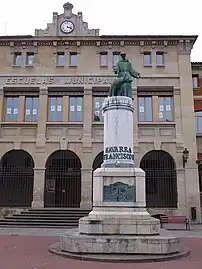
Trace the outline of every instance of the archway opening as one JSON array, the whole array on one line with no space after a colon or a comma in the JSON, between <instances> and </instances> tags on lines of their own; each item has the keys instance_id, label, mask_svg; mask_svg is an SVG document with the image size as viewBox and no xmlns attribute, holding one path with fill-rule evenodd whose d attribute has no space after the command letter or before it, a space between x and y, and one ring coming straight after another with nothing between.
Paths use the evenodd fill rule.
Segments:
<instances>
[{"instance_id":1,"label":"archway opening","mask_svg":"<svg viewBox=\"0 0 202 269\"><path fill-rule=\"evenodd\" d=\"M98 168L100 168L103 162L103 156L104 152L102 150L95 158L92 165L93 172Z\"/></svg>"},{"instance_id":2,"label":"archway opening","mask_svg":"<svg viewBox=\"0 0 202 269\"><path fill-rule=\"evenodd\" d=\"M78 156L73 152L69 150L58 150L50 155L46 163L44 197L44 207L80 207L81 193L81 162Z\"/></svg>"},{"instance_id":3,"label":"archway opening","mask_svg":"<svg viewBox=\"0 0 202 269\"><path fill-rule=\"evenodd\" d=\"M177 208L178 197L177 196L177 180L176 167L175 162L172 156L168 153L164 151L160 150L152 150L144 155L140 163L140 167L145 171L146 179L146 204L148 208Z\"/></svg>"},{"instance_id":4,"label":"archway opening","mask_svg":"<svg viewBox=\"0 0 202 269\"><path fill-rule=\"evenodd\" d=\"M17 207L22 208L27 207L31 207L33 199L34 170L34 161L31 155L27 152L23 150L11 150L4 155L1 159L0 164L0 207Z\"/></svg>"}]
</instances>

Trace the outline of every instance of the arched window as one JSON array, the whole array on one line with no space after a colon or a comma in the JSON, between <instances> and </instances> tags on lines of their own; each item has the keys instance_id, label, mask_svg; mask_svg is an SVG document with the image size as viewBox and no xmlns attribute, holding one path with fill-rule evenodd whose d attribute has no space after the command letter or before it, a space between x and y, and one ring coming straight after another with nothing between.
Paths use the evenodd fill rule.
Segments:
<instances>
[{"instance_id":1,"label":"arched window","mask_svg":"<svg viewBox=\"0 0 202 269\"><path fill-rule=\"evenodd\" d=\"M152 208L177 208L177 182L176 167L175 162L172 156L168 153L164 151L160 150L152 150L144 155L141 161L140 166L145 172L146 176L146 203L147 207Z\"/></svg>"},{"instance_id":2,"label":"arched window","mask_svg":"<svg viewBox=\"0 0 202 269\"><path fill-rule=\"evenodd\" d=\"M34 162L32 156L27 152L23 150L11 150L5 154L2 158L0 162L0 206L10 207L31 207L33 199L34 170Z\"/></svg>"},{"instance_id":3,"label":"arched window","mask_svg":"<svg viewBox=\"0 0 202 269\"><path fill-rule=\"evenodd\" d=\"M50 155L46 163L45 181L44 198L44 207L80 207L81 193L81 162L78 156L73 152L69 150L58 150Z\"/></svg>"}]
</instances>

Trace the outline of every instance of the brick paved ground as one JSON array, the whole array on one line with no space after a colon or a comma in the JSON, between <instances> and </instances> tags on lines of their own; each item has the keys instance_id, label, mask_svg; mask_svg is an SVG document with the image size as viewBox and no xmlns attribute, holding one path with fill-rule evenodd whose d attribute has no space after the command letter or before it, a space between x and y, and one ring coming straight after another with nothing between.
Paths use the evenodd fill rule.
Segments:
<instances>
[{"instance_id":1,"label":"brick paved ground","mask_svg":"<svg viewBox=\"0 0 202 269\"><path fill-rule=\"evenodd\" d=\"M59 237L43 236L16 236L0 235L0 268L3 269L75 269L89 269L89 267L92 269L133 269L131 268L140 269L171 269L169 268L178 269L202 269L202 238L191 237L182 239L182 242L188 246L193 251L190 257L180 260L161 263L145 264L112 264L89 262L83 262L74 260L70 260L65 258L56 256L48 252L49 245L53 243L58 241Z\"/></svg>"}]
</instances>

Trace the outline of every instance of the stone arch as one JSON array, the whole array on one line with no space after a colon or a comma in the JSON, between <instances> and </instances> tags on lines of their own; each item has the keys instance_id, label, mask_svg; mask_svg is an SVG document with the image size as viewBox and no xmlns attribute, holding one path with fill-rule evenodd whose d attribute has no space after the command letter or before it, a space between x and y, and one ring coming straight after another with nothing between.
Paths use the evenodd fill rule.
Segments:
<instances>
[{"instance_id":1,"label":"stone arch","mask_svg":"<svg viewBox=\"0 0 202 269\"><path fill-rule=\"evenodd\" d=\"M104 152L102 151L98 154L97 155L93 161L92 168L94 172L97 168L100 168L103 162L103 158Z\"/></svg>"},{"instance_id":2,"label":"stone arch","mask_svg":"<svg viewBox=\"0 0 202 269\"><path fill-rule=\"evenodd\" d=\"M0 183L0 206L9 207L31 207L31 205L33 198L34 173L34 165L35 167L34 161L31 155L27 151L23 150L10 150L3 155L0 162L0 172L1 176Z\"/></svg>"},{"instance_id":3,"label":"stone arch","mask_svg":"<svg viewBox=\"0 0 202 269\"><path fill-rule=\"evenodd\" d=\"M46 162L45 180L44 197L44 207L79 207L81 199L81 161L77 154L72 151L68 150L57 150L51 154L48 158Z\"/></svg>"},{"instance_id":4,"label":"stone arch","mask_svg":"<svg viewBox=\"0 0 202 269\"><path fill-rule=\"evenodd\" d=\"M176 165L174 159L168 152L161 150L153 150L146 153L143 157L140 163L140 167L145 171L146 177L146 204L148 208L177 208L178 199L177 192L177 180Z\"/></svg>"}]
</instances>

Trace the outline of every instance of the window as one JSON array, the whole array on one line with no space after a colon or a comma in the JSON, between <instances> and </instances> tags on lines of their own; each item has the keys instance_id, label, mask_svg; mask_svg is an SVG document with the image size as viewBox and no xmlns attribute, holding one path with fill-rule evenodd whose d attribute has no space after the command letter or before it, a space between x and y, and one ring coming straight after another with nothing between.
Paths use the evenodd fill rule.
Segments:
<instances>
[{"instance_id":1,"label":"window","mask_svg":"<svg viewBox=\"0 0 202 269\"><path fill-rule=\"evenodd\" d=\"M193 88L196 89L194 88L199 88L199 75L192 75L192 80Z\"/></svg>"},{"instance_id":2,"label":"window","mask_svg":"<svg viewBox=\"0 0 202 269\"><path fill-rule=\"evenodd\" d=\"M31 66L33 65L34 61L34 53L32 52L28 52L27 54L26 61L26 65Z\"/></svg>"},{"instance_id":3,"label":"window","mask_svg":"<svg viewBox=\"0 0 202 269\"><path fill-rule=\"evenodd\" d=\"M48 116L48 120L51 121L61 121L63 120L62 113L63 115L62 110L63 97L49 97L49 101Z\"/></svg>"},{"instance_id":4,"label":"window","mask_svg":"<svg viewBox=\"0 0 202 269\"><path fill-rule=\"evenodd\" d=\"M164 53L162 52L156 52L156 65L159 66L163 66L164 64Z\"/></svg>"},{"instance_id":5,"label":"window","mask_svg":"<svg viewBox=\"0 0 202 269\"><path fill-rule=\"evenodd\" d=\"M57 55L57 66L64 66L64 52L58 52Z\"/></svg>"},{"instance_id":6,"label":"window","mask_svg":"<svg viewBox=\"0 0 202 269\"><path fill-rule=\"evenodd\" d=\"M22 66L22 53L21 52L18 52L14 53L14 60L13 64L16 66Z\"/></svg>"},{"instance_id":7,"label":"window","mask_svg":"<svg viewBox=\"0 0 202 269\"><path fill-rule=\"evenodd\" d=\"M138 117L140 122L143 121L148 121L166 122L173 121L173 101L172 96L139 96L138 99Z\"/></svg>"},{"instance_id":8,"label":"window","mask_svg":"<svg viewBox=\"0 0 202 269\"><path fill-rule=\"evenodd\" d=\"M72 52L70 54L70 66L75 67L77 66L77 53L75 52L76 53Z\"/></svg>"},{"instance_id":9,"label":"window","mask_svg":"<svg viewBox=\"0 0 202 269\"><path fill-rule=\"evenodd\" d=\"M172 101L170 96L165 96L167 97L158 97L158 121L171 121L173 120L172 113Z\"/></svg>"},{"instance_id":10,"label":"window","mask_svg":"<svg viewBox=\"0 0 202 269\"><path fill-rule=\"evenodd\" d=\"M103 52L101 53L100 54L100 66L105 66L106 68L107 64L107 52Z\"/></svg>"},{"instance_id":11,"label":"window","mask_svg":"<svg viewBox=\"0 0 202 269\"><path fill-rule=\"evenodd\" d=\"M113 53L113 66L117 66L116 65L119 60L119 53Z\"/></svg>"},{"instance_id":12,"label":"window","mask_svg":"<svg viewBox=\"0 0 202 269\"><path fill-rule=\"evenodd\" d=\"M24 120L27 121L38 121L38 97L26 97L25 100L25 109Z\"/></svg>"},{"instance_id":13,"label":"window","mask_svg":"<svg viewBox=\"0 0 202 269\"><path fill-rule=\"evenodd\" d=\"M140 97L138 98L139 114L139 121L152 121L152 97Z\"/></svg>"},{"instance_id":14,"label":"window","mask_svg":"<svg viewBox=\"0 0 202 269\"><path fill-rule=\"evenodd\" d=\"M102 105L104 101L105 97L94 97L93 113L93 121L104 121L103 115L102 112Z\"/></svg>"},{"instance_id":15,"label":"window","mask_svg":"<svg viewBox=\"0 0 202 269\"><path fill-rule=\"evenodd\" d=\"M202 111L197 111L199 112L195 112L196 122L196 133L198 133L202 134Z\"/></svg>"},{"instance_id":16,"label":"window","mask_svg":"<svg viewBox=\"0 0 202 269\"><path fill-rule=\"evenodd\" d=\"M17 121L18 119L19 110L18 112L19 105L19 97L6 97L5 100L5 121Z\"/></svg>"},{"instance_id":17,"label":"window","mask_svg":"<svg viewBox=\"0 0 202 269\"><path fill-rule=\"evenodd\" d=\"M144 66L151 66L151 52L144 52L143 56L143 60Z\"/></svg>"},{"instance_id":18,"label":"window","mask_svg":"<svg viewBox=\"0 0 202 269\"><path fill-rule=\"evenodd\" d=\"M71 96L73 97L69 97L69 121L73 122L82 121L83 119L83 98L81 97L77 97Z\"/></svg>"}]
</instances>

